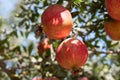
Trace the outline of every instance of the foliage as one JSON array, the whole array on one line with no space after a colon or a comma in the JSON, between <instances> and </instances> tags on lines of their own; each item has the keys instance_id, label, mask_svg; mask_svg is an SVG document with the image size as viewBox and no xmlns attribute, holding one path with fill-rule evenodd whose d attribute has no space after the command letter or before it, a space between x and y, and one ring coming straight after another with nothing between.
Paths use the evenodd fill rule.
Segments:
<instances>
[{"instance_id":1,"label":"foliage","mask_svg":"<svg viewBox=\"0 0 120 80\"><path fill-rule=\"evenodd\" d=\"M33 77L38 76L45 78L45 77L49 77L53 76L57 77L61 80L74 80L78 77L82 77L85 76L89 78L89 80L120 80L120 55L119 57L120 50L119 41L114 41L109 38L104 31L104 21L106 20L110 20L110 18L107 13L104 3L104 0L52 0L24 0L20 5L20 12L15 15L19 20L19 24L15 23L10 25L6 27L2 21L2 19L0 19L0 80L31 80ZM50 5L52 5L53 4L60 4L66 6L70 11L72 15L74 24L73 28L69 37L75 36L79 39L83 41L86 45L88 49L89 54L89 58L85 66L83 66L82 70L78 76L73 76L70 72L70 71L64 69L59 66L55 58L55 50L62 40L49 40L52 45L52 46L50 50L43 53L43 55L39 55L37 48L37 44L46 37L39 28L40 26L41 20L40 20L42 12Z\"/></svg>"}]
</instances>

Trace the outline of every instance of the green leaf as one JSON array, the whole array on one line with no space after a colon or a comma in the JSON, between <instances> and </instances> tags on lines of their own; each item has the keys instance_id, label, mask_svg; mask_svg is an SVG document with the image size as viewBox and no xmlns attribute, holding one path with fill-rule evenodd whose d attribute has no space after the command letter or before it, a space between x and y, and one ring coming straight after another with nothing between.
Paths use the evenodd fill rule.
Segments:
<instances>
[{"instance_id":1,"label":"green leaf","mask_svg":"<svg viewBox=\"0 0 120 80\"><path fill-rule=\"evenodd\" d=\"M28 52L30 55L34 47L32 46L34 46L31 42L28 48Z\"/></svg>"},{"instance_id":2,"label":"green leaf","mask_svg":"<svg viewBox=\"0 0 120 80\"><path fill-rule=\"evenodd\" d=\"M73 0L73 2L78 3L82 2L84 0Z\"/></svg>"}]
</instances>

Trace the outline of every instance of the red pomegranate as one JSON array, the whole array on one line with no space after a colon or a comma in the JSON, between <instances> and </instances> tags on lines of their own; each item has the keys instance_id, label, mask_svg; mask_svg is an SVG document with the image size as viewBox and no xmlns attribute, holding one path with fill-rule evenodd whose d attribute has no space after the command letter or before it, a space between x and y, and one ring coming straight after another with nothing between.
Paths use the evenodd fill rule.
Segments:
<instances>
[{"instance_id":1,"label":"red pomegranate","mask_svg":"<svg viewBox=\"0 0 120 80\"><path fill-rule=\"evenodd\" d=\"M107 8L108 13L110 16L112 18L116 20L120 21L120 0L105 0L106 10Z\"/></svg>"},{"instance_id":2,"label":"red pomegranate","mask_svg":"<svg viewBox=\"0 0 120 80\"><path fill-rule=\"evenodd\" d=\"M81 41L77 39L73 38L69 38L65 40L58 46L58 47L56 51L56 59L60 65L62 67L66 69L78 70L79 68L85 64L88 57L88 52L86 47L84 43Z\"/></svg>"},{"instance_id":3,"label":"red pomegranate","mask_svg":"<svg viewBox=\"0 0 120 80\"><path fill-rule=\"evenodd\" d=\"M104 25L104 29L107 35L113 40L119 41L120 39L120 22L118 21L108 21L110 22L105 22Z\"/></svg>"},{"instance_id":4,"label":"red pomegranate","mask_svg":"<svg viewBox=\"0 0 120 80\"><path fill-rule=\"evenodd\" d=\"M44 80L60 80L58 78L54 77L51 77L43 79Z\"/></svg>"},{"instance_id":5,"label":"red pomegranate","mask_svg":"<svg viewBox=\"0 0 120 80\"><path fill-rule=\"evenodd\" d=\"M43 79L39 77L35 77L31 80L41 80Z\"/></svg>"},{"instance_id":6,"label":"red pomegranate","mask_svg":"<svg viewBox=\"0 0 120 80\"><path fill-rule=\"evenodd\" d=\"M49 39L47 38L46 38L39 43L37 49L38 47L38 53L40 54L49 49L50 49Z\"/></svg>"},{"instance_id":7,"label":"red pomegranate","mask_svg":"<svg viewBox=\"0 0 120 80\"><path fill-rule=\"evenodd\" d=\"M56 4L49 6L43 13L41 17L41 22L43 26L43 30L44 32L47 36L48 37L52 39L56 39L54 40L59 39L60 39L64 38L68 36L71 30L73 24L72 19L71 13L65 8L63 6Z\"/></svg>"},{"instance_id":8,"label":"red pomegranate","mask_svg":"<svg viewBox=\"0 0 120 80\"><path fill-rule=\"evenodd\" d=\"M83 78L79 78L76 80L88 80L88 78L86 77L81 77Z\"/></svg>"}]
</instances>

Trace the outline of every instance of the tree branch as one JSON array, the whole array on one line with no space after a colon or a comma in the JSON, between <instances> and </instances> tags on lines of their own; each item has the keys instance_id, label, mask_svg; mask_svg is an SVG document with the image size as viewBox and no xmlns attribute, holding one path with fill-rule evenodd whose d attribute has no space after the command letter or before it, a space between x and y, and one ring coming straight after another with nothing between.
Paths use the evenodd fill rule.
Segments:
<instances>
[{"instance_id":1,"label":"tree branch","mask_svg":"<svg viewBox=\"0 0 120 80\"><path fill-rule=\"evenodd\" d=\"M104 54L120 54L120 50L117 50L109 49L105 51L100 51L96 49L92 50L88 49L90 50L88 50L89 54L93 54L97 53Z\"/></svg>"}]
</instances>

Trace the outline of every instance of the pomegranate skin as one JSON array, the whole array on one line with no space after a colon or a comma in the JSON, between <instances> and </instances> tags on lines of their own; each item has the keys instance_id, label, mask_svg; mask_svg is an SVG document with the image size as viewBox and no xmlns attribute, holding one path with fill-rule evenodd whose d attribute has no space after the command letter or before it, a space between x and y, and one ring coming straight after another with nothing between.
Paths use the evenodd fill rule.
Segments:
<instances>
[{"instance_id":1,"label":"pomegranate skin","mask_svg":"<svg viewBox=\"0 0 120 80\"><path fill-rule=\"evenodd\" d=\"M47 38L46 38L40 42L37 47L39 55L40 54L41 54L45 51L50 49L49 39Z\"/></svg>"},{"instance_id":2,"label":"pomegranate skin","mask_svg":"<svg viewBox=\"0 0 120 80\"><path fill-rule=\"evenodd\" d=\"M79 78L76 80L88 80L88 78L86 77L81 77L83 78Z\"/></svg>"},{"instance_id":3,"label":"pomegranate skin","mask_svg":"<svg viewBox=\"0 0 120 80\"><path fill-rule=\"evenodd\" d=\"M44 80L59 80L59 79L55 77L52 77L43 79Z\"/></svg>"},{"instance_id":4,"label":"pomegranate skin","mask_svg":"<svg viewBox=\"0 0 120 80\"><path fill-rule=\"evenodd\" d=\"M31 80L41 80L43 79L39 77L35 77Z\"/></svg>"},{"instance_id":5,"label":"pomegranate skin","mask_svg":"<svg viewBox=\"0 0 120 80\"><path fill-rule=\"evenodd\" d=\"M104 29L107 35L113 40L119 41L120 39L120 22L118 21L112 21L108 22L105 22L104 25Z\"/></svg>"},{"instance_id":6,"label":"pomegranate skin","mask_svg":"<svg viewBox=\"0 0 120 80\"><path fill-rule=\"evenodd\" d=\"M88 52L86 47L84 43L77 39L73 38L69 38L65 40L64 40L58 47L56 51L56 59L61 67L66 68L64 69L68 69L77 70L78 69L85 64L88 57Z\"/></svg>"},{"instance_id":7,"label":"pomegranate skin","mask_svg":"<svg viewBox=\"0 0 120 80\"><path fill-rule=\"evenodd\" d=\"M55 39L55 40L64 38L68 36L72 28L73 22L72 23L72 18L71 14L67 9L60 5L56 4L49 6L43 13L41 17L41 21L43 26L43 30L44 32L47 36L48 37L51 39Z\"/></svg>"},{"instance_id":8,"label":"pomegranate skin","mask_svg":"<svg viewBox=\"0 0 120 80\"><path fill-rule=\"evenodd\" d=\"M105 0L105 5L108 13L110 17L116 20L120 21L120 0Z\"/></svg>"}]
</instances>

